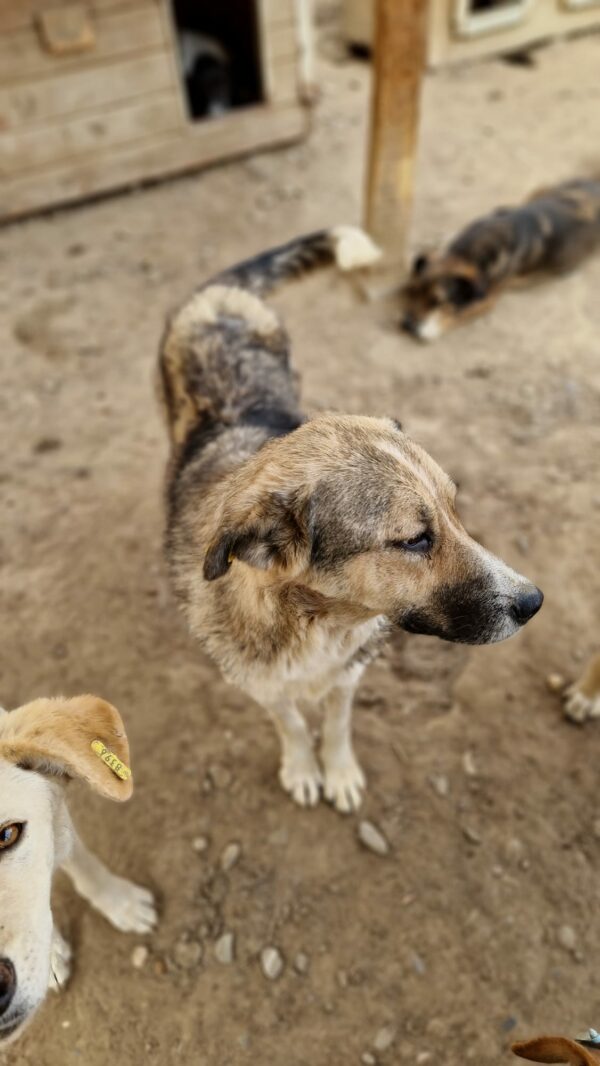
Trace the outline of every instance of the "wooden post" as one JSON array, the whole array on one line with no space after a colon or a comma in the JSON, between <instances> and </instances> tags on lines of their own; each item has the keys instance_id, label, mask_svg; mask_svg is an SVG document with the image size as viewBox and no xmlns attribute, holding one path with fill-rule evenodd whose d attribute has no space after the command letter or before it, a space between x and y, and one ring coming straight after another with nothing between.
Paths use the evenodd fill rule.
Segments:
<instances>
[{"instance_id":1,"label":"wooden post","mask_svg":"<svg viewBox=\"0 0 600 1066\"><path fill-rule=\"evenodd\" d=\"M366 209L366 228L384 252L384 266L404 264L412 198L413 174L419 114L420 90L426 47L427 0L377 0L372 101Z\"/></svg>"}]
</instances>

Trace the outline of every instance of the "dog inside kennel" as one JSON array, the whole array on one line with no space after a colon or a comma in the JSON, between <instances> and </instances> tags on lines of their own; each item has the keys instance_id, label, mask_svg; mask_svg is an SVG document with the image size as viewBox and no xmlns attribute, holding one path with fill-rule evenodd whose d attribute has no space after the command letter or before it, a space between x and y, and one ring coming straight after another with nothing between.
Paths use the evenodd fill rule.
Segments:
<instances>
[{"instance_id":1,"label":"dog inside kennel","mask_svg":"<svg viewBox=\"0 0 600 1066\"><path fill-rule=\"evenodd\" d=\"M263 97L256 0L231 0L226 4L213 0L200 4L187 0L173 0L172 11L174 30L177 42L179 63L189 117L194 121L221 116L232 110L260 102Z\"/></svg>"}]
</instances>

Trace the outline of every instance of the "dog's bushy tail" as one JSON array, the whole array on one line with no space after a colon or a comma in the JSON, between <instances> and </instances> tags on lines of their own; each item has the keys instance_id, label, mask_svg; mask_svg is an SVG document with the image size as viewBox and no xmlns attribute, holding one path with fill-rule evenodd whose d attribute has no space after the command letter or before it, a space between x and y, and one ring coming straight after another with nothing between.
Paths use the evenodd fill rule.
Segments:
<instances>
[{"instance_id":1,"label":"dog's bushy tail","mask_svg":"<svg viewBox=\"0 0 600 1066\"><path fill-rule=\"evenodd\" d=\"M341 226L301 237L236 265L209 280L168 320L160 351L158 384L172 442L181 451L189 440L205 439L209 431L244 420L248 423L268 411L270 423L289 428L301 420L298 404L297 387L289 365L289 344L287 334L276 315L261 298L284 282L310 272L318 267L334 263L345 272L374 263L380 252L367 235L357 227Z\"/></svg>"},{"instance_id":2,"label":"dog's bushy tail","mask_svg":"<svg viewBox=\"0 0 600 1066\"><path fill-rule=\"evenodd\" d=\"M357 227L342 225L302 236L235 265L210 280L209 284L219 284L239 287L260 296L266 295L285 282L301 276L321 267L335 264L343 273L369 266L378 260L381 254L379 249L365 232Z\"/></svg>"}]
</instances>

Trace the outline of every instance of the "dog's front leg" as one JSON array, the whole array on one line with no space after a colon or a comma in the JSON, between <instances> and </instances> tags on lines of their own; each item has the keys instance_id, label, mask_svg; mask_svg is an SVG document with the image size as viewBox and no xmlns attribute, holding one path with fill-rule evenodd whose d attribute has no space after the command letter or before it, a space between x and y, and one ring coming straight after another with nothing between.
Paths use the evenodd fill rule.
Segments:
<instances>
[{"instance_id":1,"label":"dog's front leg","mask_svg":"<svg viewBox=\"0 0 600 1066\"><path fill-rule=\"evenodd\" d=\"M324 789L326 798L341 812L350 813L358 808L362 800L362 794L366 783L364 775L353 751L351 732L352 709L355 687L355 681L337 686L328 693L323 702L325 715L321 748L321 757L324 769Z\"/></svg>"},{"instance_id":2,"label":"dog's front leg","mask_svg":"<svg viewBox=\"0 0 600 1066\"><path fill-rule=\"evenodd\" d=\"M567 717L577 722L582 722L588 719L600 717L600 655L596 655L590 662L581 676L567 691L565 695L565 713Z\"/></svg>"},{"instance_id":3,"label":"dog's front leg","mask_svg":"<svg viewBox=\"0 0 600 1066\"><path fill-rule=\"evenodd\" d=\"M74 831L71 854L63 863L63 868L72 881L78 893L92 904L117 929L126 932L149 933L156 924L157 917L154 899L150 891L111 873L103 863L86 848Z\"/></svg>"},{"instance_id":4,"label":"dog's front leg","mask_svg":"<svg viewBox=\"0 0 600 1066\"><path fill-rule=\"evenodd\" d=\"M282 751L279 779L282 786L300 806L313 806L318 802L322 777L314 752L312 739L305 719L292 701L283 699L279 704L266 707L280 738Z\"/></svg>"}]
</instances>

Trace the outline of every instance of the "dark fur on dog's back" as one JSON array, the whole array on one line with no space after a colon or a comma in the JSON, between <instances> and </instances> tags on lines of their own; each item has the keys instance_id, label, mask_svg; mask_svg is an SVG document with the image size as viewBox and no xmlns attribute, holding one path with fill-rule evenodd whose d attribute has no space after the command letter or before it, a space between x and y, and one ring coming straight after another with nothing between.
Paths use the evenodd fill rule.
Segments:
<instances>
[{"instance_id":1,"label":"dark fur on dog's back","mask_svg":"<svg viewBox=\"0 0 600 1066\"><path fill-rule=\"evenodd\" d=\"M415 260L409 279L403 291L404 328L424 340L434 339L454 322L484 308L492 297L511 280L538 272L562 273L572 268L600 244L600 180L577 179L535 194L525 204L512 208L502 208L470 224L438 255L419 255Z\"/></svg>"},{"instance_id":2,"label":"dark fur on dog's back","mask_svg":"<svg viewBox=\"0 0 600 1066\"><path fill-rule=\"evenodd\" d=\"M449 245L448 254L466 259L477 267L480 279L489 286L509 275L520 275L539 269L561 271L569 268L588 252L600 238L600 181L574 180L557 187L537 193L524 205L514 208L504 208L470 225Z\"/></svg>"}]
</instances>

